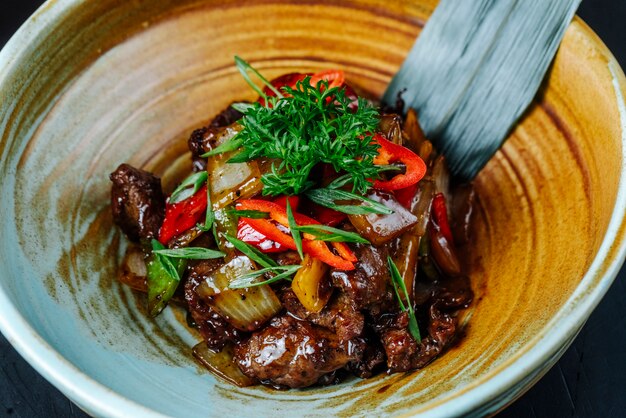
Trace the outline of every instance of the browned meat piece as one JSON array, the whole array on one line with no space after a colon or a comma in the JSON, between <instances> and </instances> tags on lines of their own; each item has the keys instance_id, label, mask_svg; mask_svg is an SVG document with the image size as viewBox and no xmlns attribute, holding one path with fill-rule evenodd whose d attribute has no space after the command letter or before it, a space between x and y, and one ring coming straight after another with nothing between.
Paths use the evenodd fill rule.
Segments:
<instances>
[{"instance_id":1,"label":"browned meat piece","mask_svg":"<svg viewBox=\"0 0 626 418\"><path fill-rule=\"evenodd\" d=\"M325 375L341 368L351 361L356 361L361 358L364 347L362 341L347 341L341 340L331 332L305 321L301 321L289 316L275 317L266 328L253 334L249 340L237 346L235 350L235 360L244 374L257 379L264 383L293 388L305 387L316 383Z\"/></svg>"},{"instance_id":2,"label":"browned meat piece","mask_svg":"<svg viewBox=\"0 0 626 418\"><path fill-rule=\"evenodd\" d=\"M204 277L220 265L214 260L205 260L193 263L189 267L190 273L188 279L185 284L185 298L187 302L189 311L193 319L197 325L199 331L211 349L220 350L227 342L239 342L245 334L233 327L226 321L214 310L200 298L196 291L197 286L200 284Z\"/></svg>"},{"instance_id":3,"label":"browned meat piece","mask_svg":"<svg viewBox=\"0 0 626 418\"><path fill-rule=\"evenodd\" d=\"M193 169L196 171L201 171L206 170L206 165L207 163L206 158L199 157L212 149L216 146L217 139L223 128L211 127L203 127L192 132L192 133L188 141L188 147L192 154Z\"/></svg>"},{"instance_id":4,"label":"browned meat piece","mask_svg":"<svg viewBox=\"0 0 626 418\"><path fill-rule=\"evenodd\" d=\"M424 367L442 352L455 338L457 327L457 319L449 313L443 313L431 304L428 310L428 335L424 337L420 343L416 342L408 331L408 314L402 313L392 316L388 316L377 324L377 329L380 333L387 358L388 372L401 372Z\"/></svg>"},{"instance_id":5,"label":"browned meat piece","mask_svg":"<svg viewBox=\"0 0 626 418\"><path fill-rule=\"evenodd\" d=\"M218 134L222 132L222 129L232 124L241 118L243 114L229 106L221 112L210 122L208 126L195 130L191 135L188 141L188 147L192 154L193 166L196 171L200 171L206 169L206 160L199 156L214 148Z\"/></svg>"},{"instance_id":6,"label":"browned meat piece","mask_svg":"<svg viewBox=\"0 0 626 418\"><path fill-rule=\"evenodd\" d=\"M210 122L209 127L224 127L228 126L242 118L243 114L232 107L233 102L227 108L223 110ZM242 102L236 102L239 103L244 103Z\"/></svg>"},{"instance_id":7,"label":"browned meat piece","mask_svg":"<svg viewBox=\"0 0 626 418\"><path fill-rule=\"evenodd\" d=\"M376 247L368 245L356 245L354 248L355 257L359 260L356 264L356 269L351 271L337 270L335 269L331 270L331 277L333 286L338 287L350 297L359 309L366 308L371 308L375 305L384 304L392 300L392 294L389 288L390 284L390 277L387 265L387 259L388 251L386 247Z\"/></svg>"},{"instance_id":8,"label":"browned meat piece","mask_svg":"<svg viewBox=\"0 0 626 418\"><path fill-rule=\"evenodd\" d=\"M131 241L137 242L142 239L152 239L158 236L159 229L163 221L165 209L165 198L162 191L160 179L148 172L133 167L127 164L122 164L110 175L110 179L113 183L111 194L112 213L114 222L118 225Z\"/></svg>"},{"instance_id":9,"label":"browned meat piece","mask_svg":"<svg viewBox=\"0 0 626 418\"><path fill-rule=\"evenodd\" d=\"M294 265L298 265L302 263L299 254L295 251L284 251L286 252L281 252L277 254L276 261L277 263L282 266Z\"/></svg>"},{"instance_id":10,"label":"browned meat piece","mask_svg":"<svg viewBox=\"0 0 626 418\"><path fill-rule=\"evenodd\" d=\"M440 282L438 291L433 295L433 305L442 310L455 310L467 308L471 303L473 299L473 293L469 278L465 276L457 276L459 277L449 278Z\"/></svg>"},{"instance_id":11,"label":"browned meat piece","mask_svg":"<svg viewBox=\"0 0 626 418\"><path fill-rule=\"evenodd\" d=\"M299 300L290 288L280 293L280 298L283 305L291 315L299 319L309 321L316 325L326 328L334 333L342 340L349 340L359 335L363 332L364 322L364 316L356 307L352 300L342 292L336 292L325 307L318 313L309 312L299 301Z\"/></svg>"},{"instance_id":12,"label":"browned meat piece","mask_svg":"<svg viewBox=\"0 0 626 418\"><path fill-rule=\"evenodd\" d=\"M386 362L386 356L385 351L378 337L370 331L367 335L363 337L365 344L365 349L362 358L357 361L349 363L346 368L355 375L361 378L368 378L374 375Z\"/></svg>"},{"instance_id":13,"label":"browned meat piece","mask_svg":"<svg viewBox=\"0 0 626 418\"><path fill-rule=\"evenodd\" d=\"M452 278L448 278L434 282L426 282L420 281L416 282L415 291L415 303L420 306L428 306L433 305L442 310L447 311L454 311L466 308L470 305L473 299L473 293L468 276L460 276Z\"/></svg>"}]
</instances>

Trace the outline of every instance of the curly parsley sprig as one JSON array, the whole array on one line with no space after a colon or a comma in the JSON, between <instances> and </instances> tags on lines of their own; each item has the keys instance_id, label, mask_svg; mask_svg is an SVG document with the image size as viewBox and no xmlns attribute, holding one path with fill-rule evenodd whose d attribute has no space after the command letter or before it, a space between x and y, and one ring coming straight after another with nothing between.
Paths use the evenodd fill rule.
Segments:
<instances>
[{"instance_id":1,"label":"curly parsley sprig","mask_svg":"<svg viewBox=\"0 0 626 418\"><path fill-rule=\"evenodd\" d=\"M345 89L337 87L331 88L325 79L312 87L309 75L292 87L282 87L282 97L270 97L262 103L256 103L243 107L244 115L240 122L244 129L234 138L241 151L228 161L238 163L260 158L272 159L271 170L262 176L264 195L295 195L303 193L316 185L310 174L314 167L321 163L330 164L338 172L344 173L350 177L354 192L364 193L372 186L371 179L379 178L381 168L372 162L380 146L371 140L379 122L378 110L366 100L359 98L357 108L352 107L352 98L347 97Z\"/></svg>"}]
</instances>

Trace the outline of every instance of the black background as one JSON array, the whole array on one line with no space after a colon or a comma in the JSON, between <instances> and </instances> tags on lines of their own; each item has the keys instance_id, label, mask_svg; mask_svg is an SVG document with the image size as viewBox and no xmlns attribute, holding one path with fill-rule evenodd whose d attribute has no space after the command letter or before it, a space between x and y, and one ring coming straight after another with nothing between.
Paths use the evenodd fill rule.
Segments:
<instances>
[{"instance_id":1,"label":"black background","mask_svg":"<svg viewBox=\"0 0 626 418\"><path fill-rule=\"evenodd\" d=\"M576 340L554 368L526 394L498 416L502 418L513 417L626 417L626 267L621 272L607 295L592 315ZM83 413L29 366L0 334L0 416L29 418L48 417L87 417ZM584 0L578 14L596 31L617 57L623 68L626 68L626 2L622 0ZM0 46L4 45L9 38L43 1L37 0L0 0Z\"/></svg>"}]
</instances>

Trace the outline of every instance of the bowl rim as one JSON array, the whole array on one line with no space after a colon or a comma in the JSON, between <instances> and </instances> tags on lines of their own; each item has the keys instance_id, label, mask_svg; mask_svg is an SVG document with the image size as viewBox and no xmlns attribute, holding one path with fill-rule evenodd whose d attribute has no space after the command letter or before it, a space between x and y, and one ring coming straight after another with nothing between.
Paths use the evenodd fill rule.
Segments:
<instances>
[{"instance_id":1,"label":"bowl rim","mask_svg":"<svg viewBox=\"0 0 626 418\"><path fill-rule=\"evenodd\" d=\"M593 31L577 16L572 25L578 25L584 36L593 40L607 60L608 69L612 76L614 93L620 116L622 155L618 189L611 219L596 256L574 292L545 327L559 323L548 333L542 333L526 344L528 349L497 367L474 384L470 385L460 394L440 399L424 416L437 417L467 414L491 402L497 402L500 397L535 371L539 370L544 363L560 353L563 341L571 342L611 285L626 258L626 101L626 77L613 55ZM116 392L84 373L47 343L21 315L1 286L0 289L0 330L15 349L33 368L81 408L93 415L120 418L129 416L166 417L162 414L127 398L123 394ZM47 0L20 28L11 38L0 52L0 92L10 74L20 67L20 55L24 53L24 46L33 44L38 38L45 37L49 28L80 5L81 0ZM418 413L423 413L419 404L402 416L412 416Z\"/></svg>"}]
</instances>

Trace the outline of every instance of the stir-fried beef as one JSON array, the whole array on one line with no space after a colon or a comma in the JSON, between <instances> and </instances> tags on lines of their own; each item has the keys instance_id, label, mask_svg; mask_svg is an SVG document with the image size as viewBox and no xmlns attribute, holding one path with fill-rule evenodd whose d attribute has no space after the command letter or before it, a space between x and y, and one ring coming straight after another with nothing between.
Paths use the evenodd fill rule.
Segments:
<instances>
[{"instance_id":1,"label":"stir-fried beef","mask_svg":"<svg viewBox=\"0 0 626 418\"><path fill-rule=\"evenodd\" d=\"M237 110L233 108L231 103L227 108L223 110L210 122L209 127L215 127L219 128L228 126L242 118L243 114ZM242 103L241 101L236 103Z\"/></svg>"},{"instance_id":2,"label":"stir-fried beef","mask_svg":"<svg viewBox=\"0 0 626 418\"><path fill-rule=\"evenodd\" d=\"M335 269L331 270L332 283L348 295L359 309L366 308L375 308L375 305L383 304L392 300L392 295L389 287L390 283L390 274L387 265L387 259L388 251L386 247L376 247L368 245L361 245L359 244L354 247L354 253L358 260L355 270L347 271Z\"/></svg>"},{"instance_id":3,"label":"stir-fried beef","mask_svg":"<svg viewBox=\"0 0 626 418\"><path fill-rule=\"evenodd\" d=\"M152 174L143 170L135 168L127 164L122 164L109 176L112 182L111 199L113 219L131 241L137 242L142 239L151 239L157 237L164 217L165 207L165 198L162 191L160 179Z\"/></svg>"},{"instance_id":4,"label":"stir-fried beef","mask_svg":"<svg viewBox=\"0 0 626 418\"><path fill-rule=\"evenodd\" d=\"M183 215L169 211L166 224L194 215L166 245L171 249L187 249L176 252L151 254L147 240L157 237L164 218L165 200L158 177L124 164L111 174L113 218L132 241L142 240L143 248L130 249L125 259L122 280L140 291L155 290L154 267L160 267L169 287L178 285L172 300L185 299L192 322L205 340L193 351L209 369L243 387L258 382L278 388L296 388L337 383L348 372L365 379L385 369L390 373L423 368L449 347L459 333L459 312L470 305L474 295L455 246L468 242L474 192L470 186L455 186L450 200L449 177L443 156L439 156L420 128L415 111L409 110L406 120L399 114L381 114L376 130L370 126L366 131L379 133L394 144L354 132L355 123L338 123L328 130L327 120L343 120L329 105L329 114L280 115L280 123L254 127L254 112L248 113L246 127L238 122L244 115L229 105L204 127L193 132L188 141L195 171L209 170L201 180L202 192L210 191L208 206L224 208L215 212L212 235L197 219L207 208L206 197L191 200ZM383 160L397 165L398 170L385 171L373 188L355 191L389 209L391 213L341 213L327 209L324 203L300 194L292 216L277 200L311 187L322 188L347 175L356 187L360 168L369 164L364 156L369 148ZM325 103L351 107L355 118L367 103L359 100L337 71L316 74L331 84L335 81L345 89L345 96L337 92ZM237 155L258 158L225 171L223 161L230 156L201 157L238 136L243 152ZM345 243L348 247L322 241L350 237L321 227L299 228L301 235L287 229L297 220L299 226L317 222L360 235L369 245ZM276 87L293 86L306 75L293 72L272 81ZM196 260L197 253L218 247L228 254L224 259ZM180 282L165 261L179 257L188 258L178 273L183 276ZM242 241L227 240L238 250L225 249L220 240L226 233ZM318 132L327 133L314 151L306 134L316 138ZM367 142L347 141L339 149L334 139L358 137ZM416 321L422 338L415 338L408 326ZM299 237L307 257L294 250ZM311 96L312 108L319 109L319 95ZM270 112L293 108L272 104ZM293 91L286 99L307 100ZM396 107L403 111L404 104L399 94ZM241 245L257 247L265 256ZM404 300L416 309L406 312ZM360 204L356 199L345 201L345 205ZM377 151L371 147L373 141L382 147ZM400 278L390 266L395 261ZM276 94L266 87L265 95Z\"/></svg>"},{"instance_id":5,"label":"stir-fried beef","mask_svg":"<svg viewBox=\"0 0 626 418\"><path fill-rule=\"evenodd\" d=\"M217 138L224 128L232 124L241 118L244 115L230 106L230 105L217 115L209 124L209 125L193 131L188 141L188 147L192 154L192 159L194 168L197 172L206 169L206 159L199 156L215 148L215 143Z\"/></svg>"},{"instance_id":6,"label":"stir-fried beef","mask_svg":"<svg viewBox=\"0 0 626 418\"><path fill-rule=\"evenodd\" d=\"M365 342L365 349L361 359L350 363L345 367L355 375L361 378L368 378L372 376L384 366L386 362L386 357L385 350L379 338L372 330L366 329L365 337L362 337Z\"/></svg>"},{"instance_id":7,"label":"stir-fried beef","mask_svg":"<svg viewBox=\"0 0 626 418\"><path fill-rule=\"evenodd\" d=\"M353 301L346 295L342 292L336 292L325 307L318 313L309 312L299 301L291 289L287 289L281 293L280 298L283 305L291 315L299 319L309 321L314 324L328 329L334 333L342 340L349 340L359 335L363 332L364 324L364 317L362 313L358 311Z\"/></svg>"},{"instance_id":8,"label":"stir-fried beef","mask_svg":"<svg viewBox=\"0 0 626 418\"><path fill-rule=\"evenodd\" d=\"M242 339L243 333L232 326L219 315L216 311L203 301L197 293L196 289L203 279L220 265L214 260L207 260L194 263L189 266L190 273L185 284L185 298L187 302L189 311L197 325L198 329L210 348L215 349L221 349L227 342L237 342Z\"/></svg>"},{"instance_id":9,"label":"stir-fried beef","mask_svg":"<svg viewBox=\"0 0 626 418\"><path fill-rule=\"evenodd\" d=\"M364 349L364 343L360 340L342 340L333 333L321 327L316 326L306 321L301 321L289 316L275 317L266 328L253 334L249 340L237 346L235 352L235 360L244 374L268 384L294 388L309 386L317 382L324 375L344 367L348 363L360 359Z\"/></svg>"},{"instance_id":10,"label":"stir-fried beef","mask_svg":"<svg viewBox=\"0 0 626 418\"><path fill-rule=\"evenodd\" d=\"M427 329L421 332L427 331L427 335L418 344L408 331L408 315L404 313L393 315L384 315L377 321L376 328L380 335L387 358L388 372L401 372L424 367L442 352L456 337L458 321L455 315L456 309L467 306L471 301L471 290L466 289L461 291L461 287L454 291L447 290L442 287L433 291L433 296L429 301L427 307ZM452 309L448 312L439 308Z\"/></svg>"}]
</instances>

